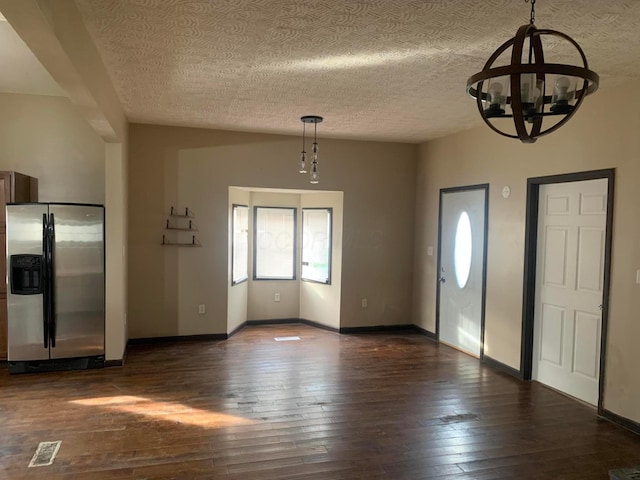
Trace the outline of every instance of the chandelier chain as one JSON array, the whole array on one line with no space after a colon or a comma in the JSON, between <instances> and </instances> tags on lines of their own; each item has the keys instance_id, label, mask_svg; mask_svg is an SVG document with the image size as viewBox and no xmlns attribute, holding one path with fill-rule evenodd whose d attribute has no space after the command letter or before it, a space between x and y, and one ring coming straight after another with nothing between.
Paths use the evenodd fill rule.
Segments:
<instances>
[{"instance_id":1,"label":"chandelier chain","mask_svg":"<svg viewBox=\"0 0 640 480\"><path fill-rule=\"evenodd\" d=\"M535 22L535 6L536 0L525 0L525 3L531 3L531 6L530 23L532 26Z\"/></svg>"}]
</instances>

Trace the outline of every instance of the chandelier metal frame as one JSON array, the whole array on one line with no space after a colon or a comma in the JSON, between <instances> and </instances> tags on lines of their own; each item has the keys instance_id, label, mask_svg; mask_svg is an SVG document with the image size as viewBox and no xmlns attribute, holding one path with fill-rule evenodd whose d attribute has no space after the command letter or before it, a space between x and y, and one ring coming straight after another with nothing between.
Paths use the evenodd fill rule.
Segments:
<instances>
[{"instance_id":1,"label":"chandelier metal frame","mask_svg":"<svg viewBox=\"0 0 640 480\"><path fill-rule=\"evenodd\" d=\"M524 143L534 143L538 137L552 133L568 122L578 109L586 96L595 92L599 84L599 76L589 68L587 59L581 47L569 35L553 30L536 28L534 24L535 18L535 0L530 0L532 6L530 23L519 28L515 36L504 43L489 57L482 71L471 76L467 82L467 93L475 99L483 120L493 131L507 137L520 139ZM545 63L542 40L545 35L559 37L575 47L582 61L582 66L551 63ZM570 92L575 99L575 105L553 103L554 96L545 94L544 89L548 75L573 77L577 79L575 91ZM506 96L505 104L510 106L512 113L508 114L502 109L485 108L490 102L490 93L483 87L498 77L509 77L509 86L511 95ZM536 82L544 86L536 105L526 104L522 100L522 75L534 74ZM504 132L490 121L491 118L513 118L516 135ZM508 48L512 48L510 65L492 67L495 62ZM543 129L543 121L546 116L565 116L549 128ZM522 59L527 40L529 44L528 62L523 63ZM532 124L528 129L525 123Z\"/></svg>"}]
</instances>

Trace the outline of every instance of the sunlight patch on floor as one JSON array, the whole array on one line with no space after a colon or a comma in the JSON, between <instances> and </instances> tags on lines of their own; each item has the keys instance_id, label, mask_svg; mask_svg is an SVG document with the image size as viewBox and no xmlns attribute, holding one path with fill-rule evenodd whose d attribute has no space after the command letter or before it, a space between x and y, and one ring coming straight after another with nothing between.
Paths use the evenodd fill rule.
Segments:
<instances>
[{"instance_id":1,"label":"sunlight patch on floor","mask_svg":"<svg viewBox=\"0 0 640 480\"><path fill-rule=\"evenodd\" d=\"M256 424L255 421L241 417L194 408L180 403L156 401L142 397L124 395L119 396L100 397L70 401L74 404L90 407L99 407L121 412L151 417L161 420L208 428L221 428L235 426Z\"/></svg>"}]
</instances>

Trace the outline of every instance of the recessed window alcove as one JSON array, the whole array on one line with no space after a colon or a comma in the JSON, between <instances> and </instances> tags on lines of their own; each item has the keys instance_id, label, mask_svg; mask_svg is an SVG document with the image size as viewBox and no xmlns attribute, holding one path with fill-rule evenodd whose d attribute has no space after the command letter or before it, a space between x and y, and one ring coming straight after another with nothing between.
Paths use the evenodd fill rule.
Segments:
<instances>
[{"instance_id":1,"label":"recessed window alcove","mask_svg":"<svg viewBox=\"0 0 640 480\"><path fill-rule=\"evenodd\" d=\"M228 208L229 212L228 260L229 268L227 322L227 332L231 333L248 321L275 321L300 319L336 330L340 329L340 312L342 273L343 192L256 188L231 186L229 190ZM269 237L273 248L283 244L289 253L293 244L293 260L288 252L286 262L293 261L294 268L292 278L268 278L255 272L256 239L264 245L264 235ZM282 229L280 225L266 225L263 218L257 223L256 211L273 223L279 221L275 212L295 212L293 222L287 221L294 224L294 238L289 240L289 229ZM309 275L309 253L314 252L313 258L317 260L321 245L326 245L328 251L325 256L328 263L321 270L324 275ZM247 222L248 230L246 237L234 229L234 211L239 206L246 206L249 217ZM247 280L240 282L234 281L233 272L244 267L233 263L246 258ZM309 233L311 217L319 217L323 212L330 225L322 229L318 229L318 221L314 222L313 232ZM239 255L233 239L248 238L248 245L241 244L239 248L246 248L247 255ZM275 215L264 215L271 212Z\"/></svg>"}]
</instances>

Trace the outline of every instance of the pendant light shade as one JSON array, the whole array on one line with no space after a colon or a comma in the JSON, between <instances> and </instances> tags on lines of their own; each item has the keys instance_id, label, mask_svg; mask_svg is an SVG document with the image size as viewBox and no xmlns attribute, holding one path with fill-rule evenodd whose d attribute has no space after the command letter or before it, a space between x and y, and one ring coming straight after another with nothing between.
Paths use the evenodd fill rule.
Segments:
<instances>
[{"instance_id":1,"label":"pendant light shade","mask_svg":"<svg viewBox=\"0 0 640 480\"><path fill-rule=\"evenodd\" d=\"M317 124L323 122L323 117L311 115L301 117L301 121L303 125L302 151L301 152L298 171L302 174L307 173L307 161L305 147L305 143L306 123L314 123L314 139L311 154L310 179L310 183L315 184L319 184L319 170L318 161L319 149L317 141Z\"/></svg>"},{"instance_id":2,"label":"pendant light shade","mask_svg":"<svg viewBox=\"0 0 640 480\"><path fill-rule=\"evenodd\" d=\"M510 138L519 139L524 143L533 143L539 137L556 131L573 116L586 96L596 91L599 83L599 76L589 68L586 57L580 46L569 36L558 31L535 28L535 0L528 0L531 4L531 19L529 24L520 27L515 36L499 47L489 58L482 71L470 77L467 82L467 91L476 101L479 112L486 124L497 133ZM572 56L577 60L575 64L553 63L548 61L544 49L545 44L554 45L554 53L561 50L560 45L566 47L562 58L572 57L566 53L574 52Z\"/></svg>"}]
</instances>

